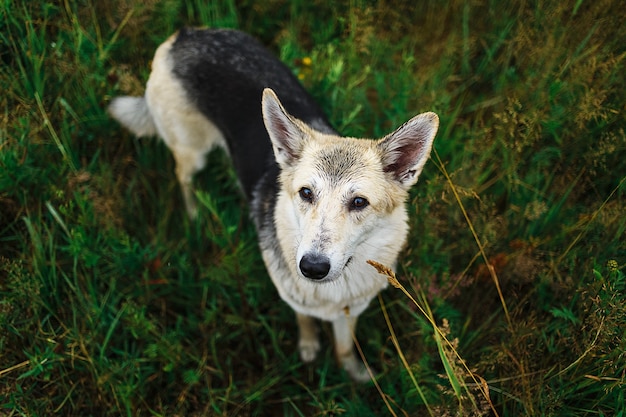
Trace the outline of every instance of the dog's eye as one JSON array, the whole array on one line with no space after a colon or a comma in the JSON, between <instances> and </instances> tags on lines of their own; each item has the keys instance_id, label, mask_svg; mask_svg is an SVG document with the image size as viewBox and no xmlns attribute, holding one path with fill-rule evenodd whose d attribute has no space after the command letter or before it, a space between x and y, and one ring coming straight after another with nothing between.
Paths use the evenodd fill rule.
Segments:
<instances>
[{"instance_id":1,"label":"dog's eye","mask_svg":"<svg viewBox=\"0 0 626 417\"><path fill-rule=\"evenodd\" d=\"M369 204L368 200L362 197L356 197L351 201L350 205L350 209L353 210L361 210L368 206Z\"/></svg>"},{"instance_id":2,"label":"dog's eye","mask_svg":"<svg viewBox=\"0 0 626 417\"><path fill-rule=\"evenodd\" d=\"M299 194L302 200L303 200L310 203L313 201L313 193L311 189L304 187L299 190Z\"/></svg>"}]
</instances>

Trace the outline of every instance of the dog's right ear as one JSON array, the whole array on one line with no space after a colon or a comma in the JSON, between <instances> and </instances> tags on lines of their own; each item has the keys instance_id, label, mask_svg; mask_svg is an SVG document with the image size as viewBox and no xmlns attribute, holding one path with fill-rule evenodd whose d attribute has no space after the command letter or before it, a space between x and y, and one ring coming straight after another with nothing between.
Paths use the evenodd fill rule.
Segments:
<instances>
[{"instance_id":1,"label":"dog's right ear","mask_svg":"<svg viewBox=\"0 0 626 417\"><path fill-rule=\"evenodd\" d=\"M263 91L262 104L262 109L264 124L271 140L276 161L282 167L288 166L299 157L303 142L307 136L301 125L302 123L287 113L272 89L267 88Z\"/></svg>"}]
</instances>

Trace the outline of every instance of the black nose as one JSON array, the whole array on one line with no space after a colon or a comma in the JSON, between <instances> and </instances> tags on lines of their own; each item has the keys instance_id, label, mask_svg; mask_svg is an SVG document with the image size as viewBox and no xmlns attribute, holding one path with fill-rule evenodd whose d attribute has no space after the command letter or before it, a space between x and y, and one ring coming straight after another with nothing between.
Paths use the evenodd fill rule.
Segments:
<instances>
[{"instance_id":1,"label":"black nose","mask_svg":"<svg viewBox=\"0 0 626 417\"><path fill-rule=\"evenodd\" d=\"M314 254L309 255L304 255L299 264L300 270L304 276L310 279L316 280L320 280L324 278L328 273L330 269L330 261L327 257Z\"/></svg>"}]
</instances>

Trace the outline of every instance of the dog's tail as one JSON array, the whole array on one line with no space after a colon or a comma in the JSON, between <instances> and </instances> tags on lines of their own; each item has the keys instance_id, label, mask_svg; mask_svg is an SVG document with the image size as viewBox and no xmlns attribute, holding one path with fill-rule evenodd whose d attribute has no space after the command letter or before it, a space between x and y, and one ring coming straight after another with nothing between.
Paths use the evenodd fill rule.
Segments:
<instances>
[{"instance_id":1,"label":"dog's tail","mask_svg":"<svg viewBox=\"0 0 626 417\"><path fill-rule=\"evenodd\" d=\"M157 129L153 118L146 101L145 97L120 96L113 99L108 107L109 114L138 137L149 136L153 136L157 135Z\"/></svg>"}]
</instances>

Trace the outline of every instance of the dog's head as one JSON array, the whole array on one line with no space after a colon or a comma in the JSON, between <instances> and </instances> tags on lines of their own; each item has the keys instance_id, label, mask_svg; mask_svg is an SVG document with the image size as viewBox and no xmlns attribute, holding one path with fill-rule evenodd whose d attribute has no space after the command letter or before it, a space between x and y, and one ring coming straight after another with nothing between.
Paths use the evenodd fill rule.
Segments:
<instances>
[{"instance_id":1,"label":"dog's head","mask_svg":"<svg viewBox=\"0 0 626 417\"><path fill-rule=\"evenodd\" d=\"M331 281L338 278L355 257L387 261L395 258L406 237L406 213L404 205L409 189L417 180L430 154L434 137L438 128L438 116L434 113L424 113L413 118L392 133L379 140L368 140L340 137L319 132L287 113L272 90L265 89L262 104L264 122L272 142L275 158L281 169L280 180L281 184L277 207L276 222L281 246L288 261L293 260L299 275L314 281Z\"/></svg>"}]
</instances>

